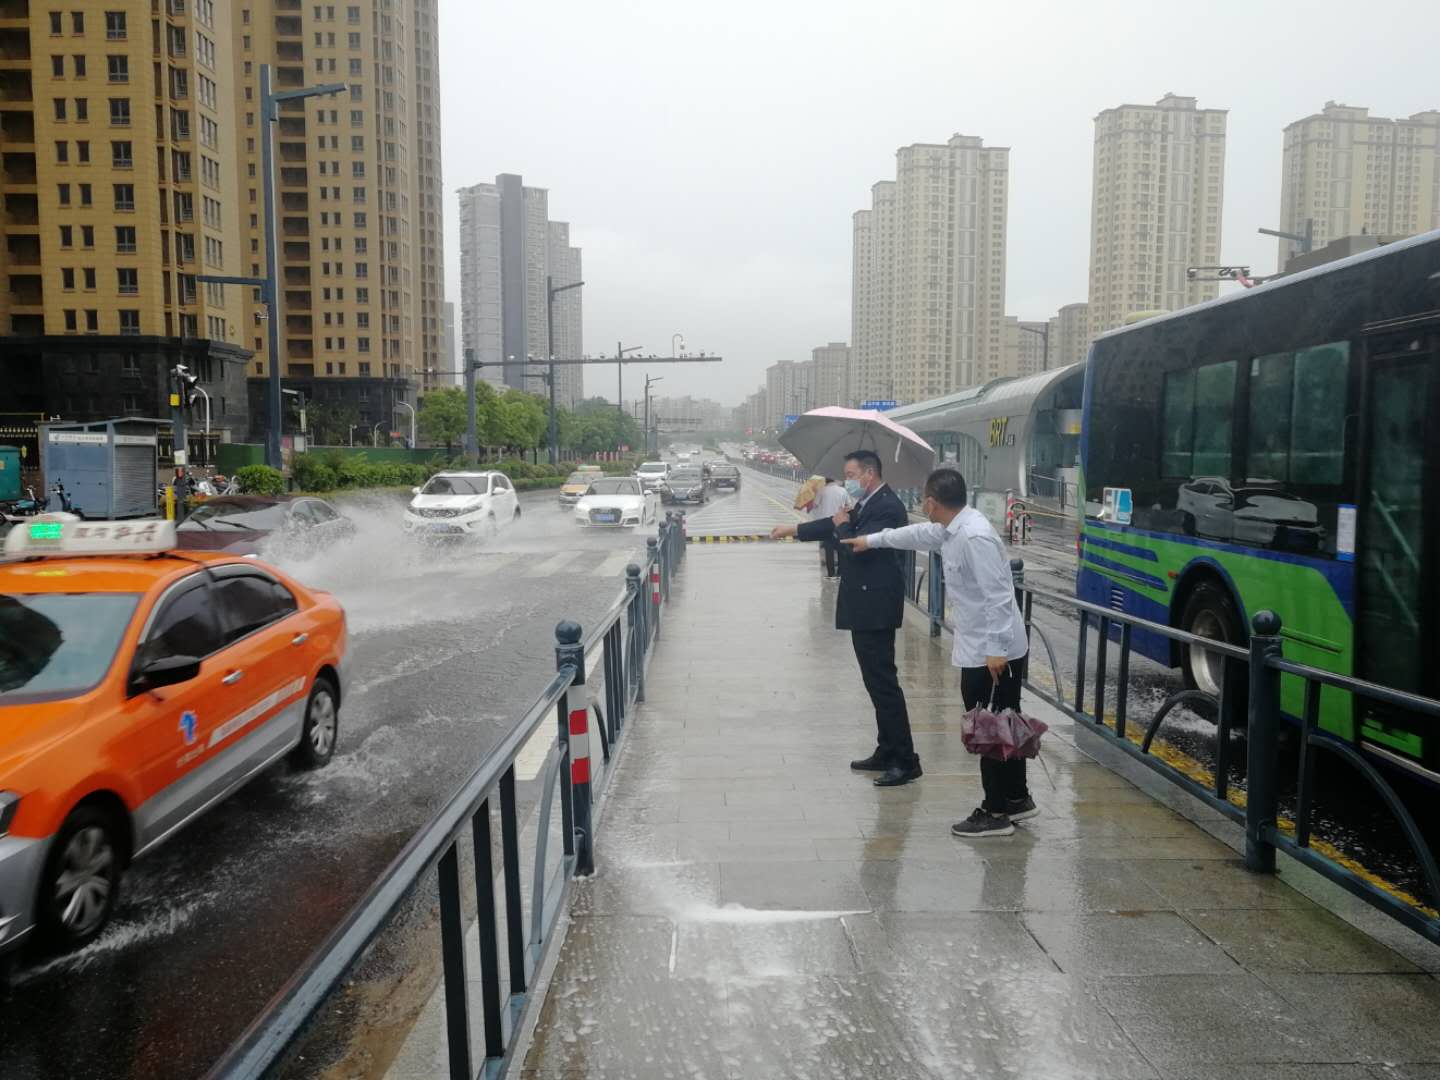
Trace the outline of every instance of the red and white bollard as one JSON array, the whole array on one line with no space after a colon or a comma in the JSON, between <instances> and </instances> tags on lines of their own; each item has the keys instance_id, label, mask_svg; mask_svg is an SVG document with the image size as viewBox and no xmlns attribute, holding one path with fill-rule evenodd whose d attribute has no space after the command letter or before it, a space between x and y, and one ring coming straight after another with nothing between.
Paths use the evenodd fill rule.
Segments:
<instances>
[{"instance_id":1,"label":"red and white bollard","mask_svg":"<svg viewBox=\"0 0 1440 1080\"><path fill-rule=\"evenodd\" d=\"M592 827L589 716L589 693L586 684L585 659L581 627L574 622L563 621L556 628L557 645L556 650L557 668L571 667L575 673L572 683L567 689L562 708L561 737L569 751L571 822L576 876L592 875L594 868L593 831Z\"/></svg>"}]
</instances>

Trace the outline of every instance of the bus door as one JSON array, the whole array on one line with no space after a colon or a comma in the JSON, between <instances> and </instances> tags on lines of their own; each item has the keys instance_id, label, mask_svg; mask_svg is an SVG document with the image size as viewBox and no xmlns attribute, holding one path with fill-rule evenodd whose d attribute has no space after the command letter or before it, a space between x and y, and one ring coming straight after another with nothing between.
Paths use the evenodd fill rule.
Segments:
<instances>
[{"instance_id":1,"label":"bus door","mask_svg":"<svg viewBox=\"0 0 1440 1080\"><path fill-rule=\"evenodd\" d=\"M1440 697L1440 601L1437 562L1440 551L1440 330L1434 323L1409 329L1395 329L1365 338L1361 473L1358 485L1355 634L1357 675L1366 680L1429 697ZM1417 765L1440 776L1440 728L1431 720L1357 700L1357 727L1367 747L1398 763Z\"/></svg>"}]
</instances>

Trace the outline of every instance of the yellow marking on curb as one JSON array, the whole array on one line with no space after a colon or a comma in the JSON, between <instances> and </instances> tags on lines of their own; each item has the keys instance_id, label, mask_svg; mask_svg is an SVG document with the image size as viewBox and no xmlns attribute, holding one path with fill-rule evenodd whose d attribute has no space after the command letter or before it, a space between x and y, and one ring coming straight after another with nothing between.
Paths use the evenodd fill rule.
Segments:
<instances>
[{"instance_id":1,"label":"yellow marking on curb","mask_svg":"<svg viewBox=\"0 0 1440 1080\"><path fill-rule=\"evenodd\" d=\"M690 535L686 538L689 543L696 544L769 542L780 543L795 543L795 537L782 537L777 540L773 539L767 534L737 534L735 535Z\"/></svg>"}]
</instances>

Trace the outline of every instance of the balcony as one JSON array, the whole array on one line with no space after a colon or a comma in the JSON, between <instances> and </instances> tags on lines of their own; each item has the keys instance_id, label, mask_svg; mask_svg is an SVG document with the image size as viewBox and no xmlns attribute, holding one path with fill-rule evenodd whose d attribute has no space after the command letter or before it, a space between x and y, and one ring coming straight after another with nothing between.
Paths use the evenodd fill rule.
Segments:
<instances>
[{"instance_id":1,"label":"balcony","mask_svg":"<svg viewBox=\"0 0 1440 1080\"><path fill-rule=\"evenodd\" d=\"M288 334L300 334L309 335L313 333L312 317L307 315L286 314L286 329Z\"/></svg>"},{"instance_id":2,"label":"balcony","mask_svg":"<svg viewBox=\"0 0 1440 1080\"><path fill-rule=\"evenodd\" d=\"M9 278L9 298L11 307L43 307L43 280L40 274L11 274Z\"/></svg>"},{"instance_id":3,"label":"balcony","mask_svg":"<svg viewBox=\"0 0 1440 1080\"><path fill-rule=\"evenodd\" d=\"M298 12L302 10L301 0L274 0L273 7L278 11L294 11Z\"/></svg>"},{"instance_id":4,"label":"balcony","mask_svg":"<svg viewBox=\"0 0 1440 1080\"><path fill-rule=\"evenodd\" d=\"M288 266L283 269L284 283L288 286L309 286L311 282L311 272L309 266Z\"/></svg>"},{"instance_id":5,"label":"balcony","mask_svg":"<svg viewBox=\"0 0 1440 1080\"><path fill-rule=\"evenodd\" d=\"M305 80L305 73L303 67L293 66L276 67L276 86L282 89L295 89L303 87Z\"/></svg>"},{"instance_id":6,"label":"balcony","mask_svg":"<svg viewBox=\"0 0 1440 1080\"><path fill-rule=\"evenodd\" d=\"M27 62L31 59L30 38L28 30L16 28L0 28L0 63L9 62Z\"/></svg>"},{"instance_id":7,"label":"balcony","mask_svg":"<svg viewBox=\"0 0 1440 1080\"><path fill-rule=\"evenodd\" d=\"M45 331L44 318L42 314L12 314L11 319L11 333L20 336L36 336L43 335Z\"/></svg>"},{"instance_id":8,"label":"balcony","mask_svg":"<svg viewBox=\"0 0 1440 1080\"><path fill-rule=\"evenodd\" d=\"M275 16L275 33L277 37L301 37L303 32L301 19L297 16Z\"/></svg>"},{"instance_id":9,"label":"balcony","mask_svg":"<svg viewBox=\"0 0 1440 1080\"><path fill-rule=\"evenodd\" d=\"M0 69L0 103L29 103L33 101L30 70L26 69L18 69L12 70Z\"/></svg>"},{"instance_id":10,"label":"balcony","mask_svg":"<svg viewBox=\"0 0 1440 1080\"><path fill-rule=\"evenodd\" d=\"M29 0L0 0L0 21L13 20L29 20Z\"/></svg>"},{"instance_id":11,"label":"balcony","mask_svg":"<svg viewBox=\"0 0 1440 1080\"><path fill-rule=\"evenodd\" d=\"M303 338L289 338L287 342L287 353L290 359L314 359L313 341Z\"/></svg>"},{"instance_id":12,"label":"balcony","mask_svg":"<svg viewBox=\"0 0 1440 1080\"><path fill-rule=\"evenodd\" d=\"M285 217L282 221L282 235L286 237L308 237L310 233L309 226L309 221L307 217Z\"/></svg>"},{"instance_id":13,"label":"balcony","mask_svg":"<svg viewBox=\"0 0 1440 1080\"><path fill-rule=\"evenodd\" d=\"M279 170L281 187L298 187L303 188L308 187L308 170L304 168L284 167Z\"/></svg>"},{"instance_id":14,"label":"balcony","mask_svg":"<svg viewBox=\"0 0 1440 1080\"><path fill-rule=\"evenodd\" d=\"M276 56L279 61L296 63L304 61L304 45L299 41L282 40L276 43Z\"/></svg>"},{"instance_id":15,"label":"balcony","mask_svg":"<svg viewBox=\"0 0 1440 1080\"><path fill-rule=\"evenodd\" d=\"M39 266L41 262L41 249L38 235L12 235L6 237L7 260L11 266Z\"/></svg>"},{"instance_id":16,"label":"balcony","mask_svg":"<svg viewBox=\"0 0 1440 1080\"><path fill-rule=\"evenodd\" d=\"M308 212L308 194L303 192L284 192L281 196L281 210L288 212L304 213Z\"/></svg>"},{"instance_id":17,"label":"balcony","mask_svg":"<svg viewBox=\"0 0 1440 1080\"><path fill-rule=\"evenodd\" d=\"M310 258L310 244L306 242L285 242L282 247L283 259L288 262L308 262Z\"/></svg>"},{"instance_id":18,"label":"balcony","mask_svg":"<svg viewBox=\"0 0 1440 1080\"><path fill-rule=\"evenodd\" d=\"M7 152L0 156L0 183L12 186L32 186L38 183L34 153L14 152Z\"/></svg>"},{"instance_id":19,"label":"balcony","mask_svg":"<svg viewBox=\"0 0 1440 1080\"><path fill-rule=\"evenodd\" d=\"M11 149L17 149L22 145L34 145L34 116L31 110L0 110L0 145L4 145Z\"/></svg>"},{"instance_id":20,"label":"balcony","mask_svg":"<svg viewBox=\"0 0 1440 1080\"><path fill-rule=\"evenodd\" d=\"M282 116L278 121L279 134L281 138L305 138L307 132L305 118L302 114L301 116Z\"/></svg>"},{"instance_id":21,"label":"balcony","mask_svg":"<svg viewBox=\"0 0 1440 1080\"><path fill-rule=\"evenodd\" d=\"M281 162L286 163L305 162L307 159L305 142L281 142L279 148L279 157Z\"/></svg>"},{"instance_id":22,"label":"balcony","mask_svg":"<svg viewBox=\"0 0 1440 1080\"><path fill-rule=\"evenodd\" d=\"M285 308L289 311L310 311L312 307L311 293L308 291L294 290L285 292Z\"/></svg>"},{"instance_id":23,"label":"balcony","mask_svg":"<svg viewBox=\"0 0 1440 1080\"><path fill-rule=\"evenodd\" d=\"M22 193L11 193L5 196L5 210L4 221L8 226L39 227L38 200L36 194Z\"/></svg>"}]
</instances>

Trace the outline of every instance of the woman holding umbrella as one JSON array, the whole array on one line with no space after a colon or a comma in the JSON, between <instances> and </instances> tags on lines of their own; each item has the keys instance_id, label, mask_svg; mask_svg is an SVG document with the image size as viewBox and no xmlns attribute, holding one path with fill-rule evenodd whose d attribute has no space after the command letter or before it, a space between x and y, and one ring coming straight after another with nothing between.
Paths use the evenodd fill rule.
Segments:
<instances>
[{"instance_id":1,"label":"woman holding umbrella","mask_svg":"<svg viewBox=\"0 0 1440 1080\"><path fill-rule=\"evenodd\" d=\"M961 669L961 694L966 710L987 704L993 712L1019 708L1021 683L1028 647L1024 624L1015 596L1006 552L997 533L983 514L967 505L967 487L961 474L951 467L931 471L923 488L922 511L930 522L883 530L869 535L842 538L841 543L857 552L875 548L941 552L946 592L954 608L953 665ZM1003 760L981 756L983 803L966 819L951 826L953 835L969 839L1011 835L1014 823L1039 813L1027 789L1024 757Z\"/></svg>"}]
</instances>

